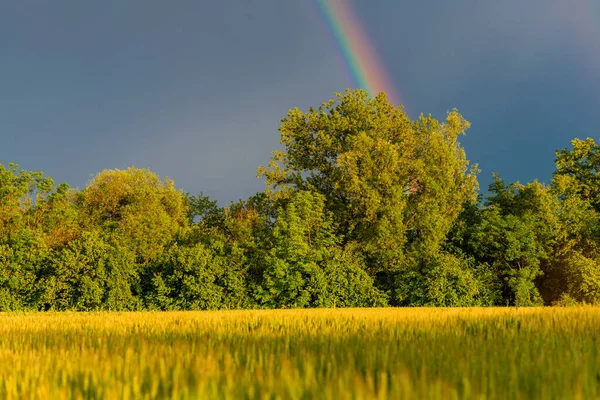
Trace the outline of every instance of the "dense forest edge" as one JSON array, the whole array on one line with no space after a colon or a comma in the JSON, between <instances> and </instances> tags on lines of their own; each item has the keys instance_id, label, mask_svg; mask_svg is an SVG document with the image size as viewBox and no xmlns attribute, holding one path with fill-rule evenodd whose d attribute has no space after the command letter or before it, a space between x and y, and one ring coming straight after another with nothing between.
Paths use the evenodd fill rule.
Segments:
<instances>
[{"instance_id":1,"label":"dense forest edge","mask_svg":"<svg viewBox=\"0 0 600 400\"><path fill-rule=\"evenodd\" d=\"M0 165L0 311L21 310L177 310L310 307L560 305L600 303L600 149L593 139L573 139L570 148L556 151L556 167L550 184L506 182L496 174L486 196L479 194L477 165L470 165L458 139L470 125L455 109L442 121L423 115L412 121L401 108L390 104L383 93L373 98L363 90L347 91L307 112L292 108L280 123L281 148L257 173L266 183L265 191L222 208L204 194L189 195L176 188L174 182L145 169L105 170L94 176L83 190L74 190L64 183L57 185L42 173L23 170L14 164Z\"/></svg>"}]
</instances>

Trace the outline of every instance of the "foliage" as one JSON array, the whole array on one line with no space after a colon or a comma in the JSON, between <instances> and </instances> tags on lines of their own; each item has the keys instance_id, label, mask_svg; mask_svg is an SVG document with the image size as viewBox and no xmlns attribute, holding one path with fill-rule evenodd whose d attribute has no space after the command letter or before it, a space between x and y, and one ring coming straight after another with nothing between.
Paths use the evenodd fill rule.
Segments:
<instances>
[{"instance_id":1,"label":"foliage","mask_svg":"<svg viewBox=\"0 0 600 400\"><path fill-rule=\"evenodd\" d=\"M276 151L268 166L259 168L259 175L265 177L271 194L277 198L288 198L293 191L304 190L314 191L325 196L325 209L332 214L338 234L343 237L345 243L354 242L364 253L374 271L400 267L407 256L435 254L465 201L474 198L476 189L475 168L468 170L468 162L456 138L470 126L456 111L449 113L445 122L441 123L429 116L422 116L416 121L411 121L402 110L389 104L383 94L371 100L365 91L348 92L344 95L338 94L337 102L333 100L305 113L297 109L290 110L280 129L283 151Z\"/></svg>"},{"instance_id":2,"label":"foliage","mask_svg":"<svg viewBox=\"0 0 600 400\"><path fill-rule=\"evenodd\" d=\"M125 170L106 170L97 175L78 196L78 205L84 217L85 227L98 227L105 233L109 243L122 245L134 251L139 262L148 262L157 258L165 246L169 244L187 221L187 202L184 194L176 189L173 181L168 179L162 180L155 174L147 170L132 168Z\"/></svg>"},{"instance_id":3,"label":"foliage","mask_svg":"<svg viewBox=\"0 0 600 400\"><path fill-rule=\"evenodd\" d=\"M398 276L399 281L396 285L397 297L400 301L400 305L408 305L456 307L492 305L496 303L499 296L495 288L494 276L486 265L475 265L475 260L462 257L449 253L440 253L419 268L410 269Z\"/></svg>"},{"instance_id":4,"label":"foliage","mask_svg":"<svg viewBox=\"0 0 600 400\"><path fill-rule=\"evenodd\" d=\"M299 191L292 196L285 209L280 210L273 232L274 246L265 259L264 284L259 294L260 301L268 307L311 307L354 306L381 305L385 303L384 296L375 289L371 277L354 260L353 254L344 251L335 235L335 230L331 216L325 215L324 196L307 191Z\"/></svg>"},{"instance_id":5,"label":"foliage","mask_svg":"<svg viewBox=\"0 0 600 400\"><path fill-rule=\"evenodd\" d=\"M83 233L81 237L72 241L62 249L51 256L46 262L39 275L37 284L39 292L37 303L37 308L47 310L132 310L142 308L139 300L134 294L138 276L135 266L135 254L125 247L119 246L112 246L101 238L100 233L91 231Z\"/></svg>"},{"instance_id":6,"label":"foliage","mask_svg":"<svg viewBox=\"0 0 600 400\"><path fill-rule=\"evenodd\" d=\"M220 308L222 301L222 293L223 289L215 283L220 272L218 264L213 261L212 254L200 244L192 247L181 247L175 244L155 262L151 277L152 287L148 300L152 308L167 310L184 310L215 309Z\"/></svg>"},{"instance_id":7,"label":"foliage","mask_svg":"<svg viewBox=\"0 0 600 400\"><path fill-rule=\"evenodd\" d=\"M593 138L588 138L584 140L578 139L571 140L572 149L563 149L556 152L556 170L554 174L554 183L563 195L574 194L588 201L593 206L596 211L600 211L600 145L596 144Z\"/></svg>"},{"instance_id":8,"label":"foliage","mask_svg":"<svg viewBox=\"0 0 600 400\"><path fill-rule=\"evenodd\" d=\"M363 90L335 94L336 98L304 112L294 107L280 123L281 147L257 174L267 182L265 191L222 207L205 194L185 195L173 182L145 169L105 170L94 176L83 190L72 189L38 172L22 170L16 164L0 165L0 310L189 310L212 309L394 306L452 306L501 305L530 306L543 304L600 303L600 148L592 138L572 140L572 148L556 151L556 168L551 184L506 182L495 174L487 194L478 194L477 166L470 164L458 139L471 125L454 109L441 121L421 114L415 121L387 101L384 93L372 98Z\"/></svg>"}]
</instances>

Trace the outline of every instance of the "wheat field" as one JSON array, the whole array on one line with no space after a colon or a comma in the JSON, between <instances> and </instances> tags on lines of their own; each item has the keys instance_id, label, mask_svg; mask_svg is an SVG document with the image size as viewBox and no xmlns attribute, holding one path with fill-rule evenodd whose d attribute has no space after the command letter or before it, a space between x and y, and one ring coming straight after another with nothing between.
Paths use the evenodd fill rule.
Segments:
<instances>
[{"instance_id":1,"label":"wheat field","mask_svg":"<svg viewBox=\"0 0 600 400\"><path fill-rule=\"evenodd\" d=\"M600 307L571 308L361 309L190 312L0 313L0 398L146 399L159 398L311 399L318 398L341 399L539 399L600 398Z\"/></svg>"}]
</instances>

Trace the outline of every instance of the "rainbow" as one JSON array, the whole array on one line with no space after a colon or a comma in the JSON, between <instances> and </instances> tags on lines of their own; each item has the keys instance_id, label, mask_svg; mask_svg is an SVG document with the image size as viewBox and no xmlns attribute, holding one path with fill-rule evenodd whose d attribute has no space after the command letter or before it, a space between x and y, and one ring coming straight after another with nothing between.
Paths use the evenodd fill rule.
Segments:
<instances>
[{"instance_id":1,"label":"rainbow","mask_svg":"<svg viewBox=\"0 0 600 400\"><path fill-rule=\"evenodd\" d=\"M318 8L337 43L356 87L364 89L374 96L381 92L385 92L389 101L395 105L400 105L400 99L384 66L360 21L350 4L349 0L315 0Z\"/></svg>"}]
</instances>

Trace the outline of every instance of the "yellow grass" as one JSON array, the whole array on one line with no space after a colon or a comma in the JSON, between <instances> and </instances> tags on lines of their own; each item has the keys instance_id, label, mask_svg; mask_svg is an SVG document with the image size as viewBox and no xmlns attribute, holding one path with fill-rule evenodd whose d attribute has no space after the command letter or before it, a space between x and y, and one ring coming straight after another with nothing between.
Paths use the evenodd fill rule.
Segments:
<instances>
[{"instance_id":1,"label":"yellow grass","mask_svg":"<svg viewBox=\"0 0 600 400\"><path fill-rule=\"evenodd\" d=\"M600 398L600 308L584 308L458 309L359 309L138 313L64 313L0 314L0 398L106 398L125 399L168 398L351 399L431 398L435 399L524 398Z\"/></svg>"}]
</instances>

